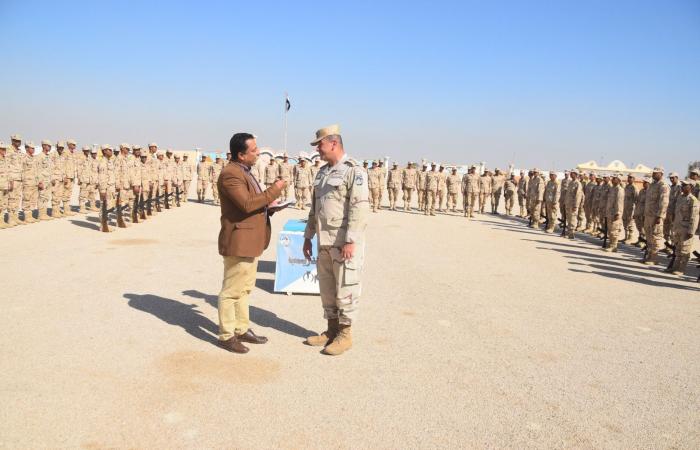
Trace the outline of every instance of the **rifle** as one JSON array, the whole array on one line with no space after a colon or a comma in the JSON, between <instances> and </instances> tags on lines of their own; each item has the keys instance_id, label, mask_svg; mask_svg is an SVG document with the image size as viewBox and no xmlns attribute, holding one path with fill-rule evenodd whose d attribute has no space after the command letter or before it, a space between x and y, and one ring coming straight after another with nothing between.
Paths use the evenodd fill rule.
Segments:
<instances>
[{"instance_id":1,"label":"rifle","mask_svg":"<svg viewBox=\"0 0 700 450\"><path fill-rule=\"evenodd\" d=\"M131 216L132 223L138 223L139 219L139 213L138 215L139 207L139 195L135 195L134 202L132 207Z\"/></svg>"},{"instance_id":2,"label":"rifle","mask_svg":"<svg viewBox=\"0 0 700 450\"><path fill-rule=\"evenodd\" d=\"M666 269L666 272L671 272L675 262L677 256L676 253L676 246L672 244L665 240L664 244L665 248L667 248L672 252L668 256L670 259L669 263Z\"/></svg>"},{"instance_id":3,"label":"rifle","mask_svg":"<svg viewBox=\"0 0 700 450\"><path fill-rule=\"evenodd\" d=\"M566 215L564 215L562 219L558 220L560 221L561 231L561 236L565 236L567 227Z\"/></svg>"},{"instance_id":4,"label":"rifle","mask_svg":"<svg viewBox=\"0 0 700 450\"><path fill-rule=\"evenodd\" d=\"M604 220L604 233L602 249L607 247L608 235L608 221L607 216Z\"/></svg>"},{"instance_id":5,"label":"rifle","mask_svg":"<svg viewBox=\"0 0 700 450\"><path fill-rule=\"evenodd\" d=\"M165 209L170 209L169 202L169 192L167 184L165 184L165 188L164 201Z\"/></svg>"},{"instance_id":6,"label":"rifle","mask_svg":"<svg viewBox=\"0 0 700 450\"><path fill-rule=\"evenodd\" d=\"M180 196L179 185L176 185L175 189L176 199L176 203L177 207L179 207L181 206L180 201Z\"/></svg>"},{"instance_id":7,"label":"rifle","mask_svg":"<svg viewBox=\"0 0 700 450\"><path fill-rule=\"evenodd\" d=\"M109 228L107 216L106 197L106 193L104 197L103 199L102 195L100 195L101 205L101 223L100 230L101 232L105 232L107 233L111 231Z\"/></svg>"},{"instance_id":8,"label":"rifle","mask_svg":"<svg viewBox=\"0 0 700 450\"><path fill-rule=\"evenodd\" d=\"M115 207L117 219L117 224L119 228L127 228L127 226L124 221L122 213L122 208L120 205L121 190L120 189L117 193L117 197Z\"/></svg>"}]
</instances>

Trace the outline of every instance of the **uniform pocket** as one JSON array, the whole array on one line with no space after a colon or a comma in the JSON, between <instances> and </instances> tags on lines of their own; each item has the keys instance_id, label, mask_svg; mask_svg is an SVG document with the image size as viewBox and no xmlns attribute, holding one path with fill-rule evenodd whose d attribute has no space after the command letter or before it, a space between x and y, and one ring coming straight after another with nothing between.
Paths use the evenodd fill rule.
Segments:
<instances>
[{"instance_id":1,"label":"uniform pocket","mask_svg":"<svg viewBox=\"0 0 700 450\"><path fill-rule=\"evenodd\" d=\"M344 261L344 272L343 285L354 285L360 283L360 273L361 267L358 262L355 258Z\"/></svg>"}]
</instances>

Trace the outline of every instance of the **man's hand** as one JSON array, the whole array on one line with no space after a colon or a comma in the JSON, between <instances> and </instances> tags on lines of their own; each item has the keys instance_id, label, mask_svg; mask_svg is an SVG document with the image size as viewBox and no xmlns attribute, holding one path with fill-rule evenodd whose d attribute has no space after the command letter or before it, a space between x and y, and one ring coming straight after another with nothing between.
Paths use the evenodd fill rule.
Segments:
<instances>
[{"instance_id":1,"label":"man's hand","mask_svg":"<svg viewBox=\"0 0 700 450\"><path fill-rule=\"evenodd\" d=\"M572 208L572 214L577 213L577 208Z\"/></svg>"},{"instance_id":2,"label":"man's hand","mask_svg":"<svg viewBox=\"0 0 700 450\"><path fill-rule=\"evenodd\" d=\"M38 185L38 189L40 190L44 190L44 184L43 182L39 182Z\"/></svg>"},{"instance_id":3,"label":"man's hand","mask_svg":"<svg viewBox=\"0 0 700 450\"><path fill-rule=\"evenodd\" d=\"M101 202L106 202L106 193L101 192L100 194L100 198Z\"/></svg>"},{"instance_id":4,"label":"man's hand","mask_svg":"<svg viewBox=\"0 0 700 450\"><path fill-rule=\"evenodd\" d=\"M286 188L287 184L287 182L281 179L277 179L274 183L274 184L278 189L282 190Z\"/></svg>"},{"instance_id":5,"label":"man's hand","mask_svg":"<svg viewBox=\"0 0 700 450\"><path fill-rule=\"evenodd\" d=\"M341 250L341 254L344 260L348 260L353 258L355 251L355 244L353 243L348 243L344 244Z\"/></svg>"},{"instance_id":6,"label":"man's hand","mask_svg":"<svg viewBox=\"0 0 700 450\"><path fill-rule=\"evenodd\" d=\"M655 224L658 225L661 223L661 218L659 217L657 217L655 221Z\"/></svg>"},{"instance_id":7,"label":"man's hand","mask_svg":"<svg viewBox=\"0 0 700 450\"><path fill-rule=\"evenodd\" d=\"M306 239L304 240L303 249L303 253L307 260L311 260L313 256L312 247L312 243L310 239Z\"/></svg>"},{"instance_id":8,"label":"man's hand","mask_svg":"<svg viewBox=\"0 0 700 450\"><path fill-rule=\"evenodd\" d=\"M616 221L620 219L620 214L616 214L614 217L614 221Z\"/></svg>"},{"instance_id":9,"label":"man's hand","mask_svg":"<svg viewBox=\"0 0 700 450\"><path fill-rule=\"evenodd\" d=\"M135 194L139 194L140 192L140 186L135 186L134 185L133 190Z\"/></svg>"}]
</instances>

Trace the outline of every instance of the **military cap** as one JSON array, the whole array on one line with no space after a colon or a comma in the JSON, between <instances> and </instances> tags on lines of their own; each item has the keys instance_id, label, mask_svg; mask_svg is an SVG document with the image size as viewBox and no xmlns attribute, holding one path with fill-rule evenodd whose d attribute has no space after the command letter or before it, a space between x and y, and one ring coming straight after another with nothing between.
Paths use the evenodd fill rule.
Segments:
<instances>
[{"instance_id":1,"label":"military cap","mask_svg":"<svg viewBox=\"0 0 700 450\"><path fill-rule=\"evenodd\" d=\"M564 173L566 174L572 172L569 170L565 170Z\"/></svg>"},{"instance_id":2,"label":"military cap","mask_svg":"<svg viewBox=\"0 0 700 450\"><path fill-rule=\"evenodd\" d=\"M11 140L16 140L21 141L22 139L21 135L17 134L14 134L10 136Z\"/></svg>"},{"instance_id":3,"label":"military cap","mask_svg":"<svg viewBox=\"0 0 700 450\"><path fill-rule=\"evenodd\" d=\"M700 175L700 169L696 168L694 168L690 170L690 173L693 174Z\"/></svg>"},{"instance_id":4,"label":"military cap","mask_svg":"<svg viewBox=\"0 0 700 450\"><path fill-rule=\"evenodd\" d=\"M24 145L25 149L26 147L34 149L35 148L35 144L31 141L26 141Z\"/></svg>"},{"instance_id":5,"label":"military cap","mask_svg":"<svg viewBox=\"0 0 700 450\"><path fill-rule=\"evenodd\" d=\"M121 148L119 149L124 148L130 149L130 145L127 143L122 143L118 146Z\"/></svg>"},{"instance_id":6,"label":"military cap","mask_svg":"<svg viewBox=\"0 0 700 450\"><path fill-rule=\"evenodd\" d=\"M624 176L620 173L613 173L612 175L611 173L611 178L617 178L619 180Z\"/></svg>"},{"instance_id":7,"label":"military cap","mask_svg":"<svg viewBox=\"0 0 700 450\"><path fill-rule=\"evenodd\" d=\"M97 154L98 152L96 148L92 148L91 150L91 154Z\"/></svg>"},{"instance_id":8,"label":"military cap","mask_svg":"<svg viewBox=\"0 0 700 450\"><path fill-rule=\"evenodd\" d=\"M101 146L101 150L105 150L110 149L108 150L113 150L113 149L110 144L104 144Z\"/></svg>"},{"instance_id":9,"label":"military cap","mask_svg":"<svg viewBox=\"0 0 700 450\"><path fill-rule=\"evenodd\" d=\"M679 177L678 173L674 172L672 172L669 174L669 178L674 177L678 178Z\"/></svg>"},{"instance_id":10,"label":"military cap","mask_svg":"<svg viewBox=\"0 0 700 450\"><path fill-rule=\"evenodd\" d=\"M91 147L86 145L82 147L82 150L85 151L91 151Z\"/></svg>"},{"instance_id":11,"label":"military cap","mask_svg":"<svg viewBox=\"0 0 700 450\"><path fill-rule=\"evenodd\" d=\"M140 150L143 148L140 145L136 144L134 146L133 144L132 150Z\"/></svg>"},{"instance_id":12,"label":"military cap","mask_svg":"<svg viewBox=\"0 0 700 450\"><path fill-rule=\"evenodd\" d=\"M148 147L158 147L157 143L153 142L151 143L150 144L149 142Z\"/></svg>"},{"instance_id":13,"label":"military cap","mask_svg":"<svg viewBox=\"0 0 700 450\"><path fill-rule=\"evenodd\" d=\"M170 153L171 155L173 153L172 150L173 149L167 148L166 151L166 153Z\"/></svg>"},{"instance_id":14,"label":"military cap","mask_svg":"<svg viewBox=\"0 0 700 450\"><path fill-rule=\"evenodd\" d=\"M0 141L0 149L6 149L8 148L7 144L3 143L5 142Z\"/></svg>"},{"instance_id":15,"label":"military cap","mask_svg":"<svg viewBox=\"0 0 700 450\"><path fill-rule=\"evenodd\" d=\"M53 145L51 141L49 140L42 140L41 143L42 147L43 145L47 145L52 146Z\"/></svg>"},{"instance_id":16,"label":"military cap","mask_svg":"<svg viewBox=\"0 0 700 450\"><path fill-rule=\"evenodd\" d=\"M176 159L180 159L180 155L179 154L175 154L174 157Z\"/></svg>"},{"instance_id":17,"label":"military cap","mask_svg":"<svg viewBox=\"0 0 700 450\"><path fill-rule=\"evenodd\" d=\"M393 165L397 165L397 162L393 162Z\"/></svg>"},{"instance_id":18,"label":"military cap","mask_svg":"<svg viewBox=\"0 0 700 450\"><path fill-rule=\"evenodd\" d=\"M334 135L340 135L340 127L337 123L320 129L316 131L316 139L309 144L312 146L316 146L320 141L326 137Z\"/></svg>"},{"instance_id":19,"label":"military cap","mask_svg":"<svg viewBox=\"0 0 700 450\"><path fill-rule=\"evenodd\" d=\"M573 169L569 171L566 171L570 174L574 174L579 175L579 171L577 169Z\"/></svg>"},{"instance_id":20,"label":"military cap","mask_svg":"<svg viewBox=\"0 0 700 450\"><path fill-rule=\"evenodd\" d=\"M431 166L437 166L437 163L433 162L431 162Z\"/></svg>"},{"instance_id":21,"label":"military cap","mask_svg":"<svg viewBox=\"0 0 700 450\"><path fill-rule=\"evenodd\" d=\"M643 182L651 183L652 181L651 177L647 177L649 176L645 177L644 176Z\"/></svg>"},{"instance_id":22,"label":"military cap","mask_svg":"<svg viewBox=\"0 0 700 450\"><path fill-rule=\"evenodd\" d=\"M532 172L540 172L538 168L534 168L533 167Z\"/></svg>"},{"instance_id":23,"label":"military cap","mask_svg":"<svg viewBox=\"0 0 700 450\"><path fill-rule=\"evenodd\" d=\"M164 156L164 153L161 151L157 151L156 154L156 156Z\"/></svg>"},{"instance_id":24,"label":"military cap","mask_svg":"<svg viewBox=\"0 0 700 450\"><path fill-rule=\"evenodd\" d=\"M61 141L58 141L56 144L57 149L58 147L65 148L65 142Z\"/></svg>"},{"instance_id":25,"label":"military cap","mask_svg":"<svg viewBox=\"0 0 700 450\"><path fill-rule=\"evenodd\" d=\"M664 168L660 166L656 166L652 171L652 173L664 173Z\"/></svg>"},{"instance_id":26,"label":"military cap","mask_svg":"<svg viewBox=\"0 0 700 450\"><path fill-rule=\"evenodd\" d=\"M696 183L696 181L689 178L684 179L680 180L680 183L683 185L695 185ZM1 146L0 148L2 148Z\"/></svg>"},{"instance_id":27,"label":"military cap","mask_svg":"<svg viewBox=\"0 0 700 450\"><path fill-rule=\"evenodd\" d=\"M76 141L72 139L68 139L66 142L67 145L77 145L77 142Z\"/></svg>"}]
</instances>

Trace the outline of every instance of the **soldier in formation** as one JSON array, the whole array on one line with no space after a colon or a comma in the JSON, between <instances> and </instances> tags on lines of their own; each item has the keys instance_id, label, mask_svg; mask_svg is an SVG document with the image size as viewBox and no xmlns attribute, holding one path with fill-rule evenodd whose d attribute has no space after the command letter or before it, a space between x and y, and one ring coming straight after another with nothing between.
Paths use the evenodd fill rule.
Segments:
<instances>
[{"instance_id":1,"label":"soldier in formation","mask_svg":"<svg viewBox=\"0 0 700 450\"><path fill-rule=\"evenodd\" d=\"M387 187L389 198L389 209L396 212L396 204L398 200L399 192L401 191L402 183L402 171L398 167L397 163L393 162L392 169L388 172L387 183Z\"/></svg>"},{"instance_id":2,"label":"soldier in formation","mask_svg":"<svg viewBox=\"0 0 700 450\"><path fill-rule=\"evenodd\" d=\"M295 190L296 205L297 209L305 210L307 202L310 200L310 189L313 184L314 179L311 171L309 167L307 167L305 159L300 159L299 163L294 167L293 176L293 182Z\"/></svg>"}]
</instances>

